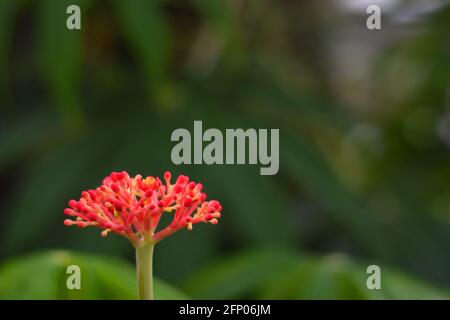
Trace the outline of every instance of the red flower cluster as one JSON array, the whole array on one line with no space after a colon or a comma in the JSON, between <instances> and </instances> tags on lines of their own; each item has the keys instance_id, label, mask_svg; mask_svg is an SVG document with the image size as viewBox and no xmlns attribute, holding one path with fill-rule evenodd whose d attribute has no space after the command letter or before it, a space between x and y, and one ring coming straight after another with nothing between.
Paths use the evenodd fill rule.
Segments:
<instances>
[{"instance_id":1,"label":"red flower cluster","mask_svg":"<svg viewBox=\"0 0 450 320\"><path fill-rule=\"evenodd\" d=\"M182 228L192 229L193 224L205 222L217 225L222 207L217 200L205 201L207 195L201 192L203 187L201 183L189 182L188 176L180 175L174 184L171 184L171 175L169 171L164 174L165 185L158 177L148 177L144 178L140 175L131 178L128 173L123 171L119 173L114 172L103 180L103 184L94 190L83 191L80 200L69 200L69 208L65 209L64 214L76 218L75 220L65 219L64 224L68 226L74 225L80 227L95 226L104 229L101 234L105 236L110 232L119 234L127 238L136 246L149 242L158 242L169 235ZM168 212L174 215L171 224L159 231L155 231L164 212Z\"/></svg>"}]
</instances>

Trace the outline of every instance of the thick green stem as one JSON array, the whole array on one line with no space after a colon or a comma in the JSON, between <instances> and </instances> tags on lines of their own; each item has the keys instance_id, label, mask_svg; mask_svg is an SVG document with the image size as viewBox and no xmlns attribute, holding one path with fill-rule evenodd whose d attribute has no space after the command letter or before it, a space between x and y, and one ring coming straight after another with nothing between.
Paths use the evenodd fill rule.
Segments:
<instances>
[{"instance_id":1,"label":"thick green stem","mask_svg":"<svg viewBox=\"0 0 450 320\"><path fill-rule=\"evenodd\" d=\"M153 300L153 273L152 266L154 243L148 243L141 247L136 249L136 268L137 274L138 296L138 300Z\"/></svg>"}]
</instances>

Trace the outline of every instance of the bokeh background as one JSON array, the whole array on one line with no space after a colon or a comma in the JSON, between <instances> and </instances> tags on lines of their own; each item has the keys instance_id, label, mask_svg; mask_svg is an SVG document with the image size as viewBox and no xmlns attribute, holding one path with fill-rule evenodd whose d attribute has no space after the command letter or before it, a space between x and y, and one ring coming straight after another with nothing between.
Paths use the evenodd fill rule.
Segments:
<instances>
[{"instance_id":1,"label":"bokeh background","mask_svg":"<svg viewBox=\"0 0 450 320\"><path fill-rule=\"evenodd\" d=\"M63 227L63 211L69 198L79 198L80 191L97 186L110 171L127 170L130 174L161 175L166 169L204 183L208 196L223 202L223 216L218 226L197 225L193 232L181 231L159 244L155 252L155 273L158 278L156 298L391 299L413 299L450 298L450 8L448 1L428 0L340 1L250 0L129 1L121 0L0 0L0 299L135 298L132 246L115 234L102 239L97 228L80 229ZM205 128L280 128L280 170L277 176L259 176L259 166L172 165L170 133L180 127L192 130L194 120L202 120ZM65 287L67 265L74 263L82 266L82 291L69 291ZM77 3L82 9L82 31L69 31L66 27L66 7ZM366 26L368 4L379 4L382 11L382 30L369 31ZM366 268L373 263L382 267L382 290L368 290Z\"/></svg>"}]
</instances>

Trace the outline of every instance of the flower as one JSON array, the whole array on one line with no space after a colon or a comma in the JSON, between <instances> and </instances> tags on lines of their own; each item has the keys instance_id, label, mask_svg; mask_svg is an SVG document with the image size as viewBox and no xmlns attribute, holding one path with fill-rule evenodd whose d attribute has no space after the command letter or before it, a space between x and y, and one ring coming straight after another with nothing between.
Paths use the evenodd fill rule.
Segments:
<instances>
[{"instance_id":1,"label":"flower","mask_svg":"<svg viewBox=\"0 0 450 320\"><path fill-rule=\"evenodd\" d=\"M192 230L193 225L201 222L217 224L222 207L217 200L205 201L207 195L202 192L203 184L190 181L188 177L183 175L178 176L175 183L171 184L171 172L165 172L164 177L165 184L157 177L151 176L144 178L139 174L132 178L126 171L112 173L103 180L103 184L94 190L83 191L79 200L69 200L69 207L64 210L65 214L76 219L75 220L67 219L63 222L67 226L73 226L82 227L95 226L103 229L100 235L105 236L110 232L121 235L130 240L136 248L147 243L157 243L169 235L181 229L186 228ZM156 230L163 213L173 214L173 220L168 226L159 231Z\"/></svg>"}]
</instances>

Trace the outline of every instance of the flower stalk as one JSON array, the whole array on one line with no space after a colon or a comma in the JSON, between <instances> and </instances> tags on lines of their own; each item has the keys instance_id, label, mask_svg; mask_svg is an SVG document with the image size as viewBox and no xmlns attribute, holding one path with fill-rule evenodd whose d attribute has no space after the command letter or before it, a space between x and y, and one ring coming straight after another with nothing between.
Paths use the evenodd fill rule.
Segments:
<instances>
[{"instance_id":1,"label":"flower stalk","mask_svg":"<svg viewBox=\"0 0 450 320\"><path fill-rule=\"evenodd\" d=\"M148 243L141 247L136 247L136 269L137 275L138 297L139 300L153 300L154 296L153 291L153 257L154 243Z\"/></svg>"}]
</instances>

